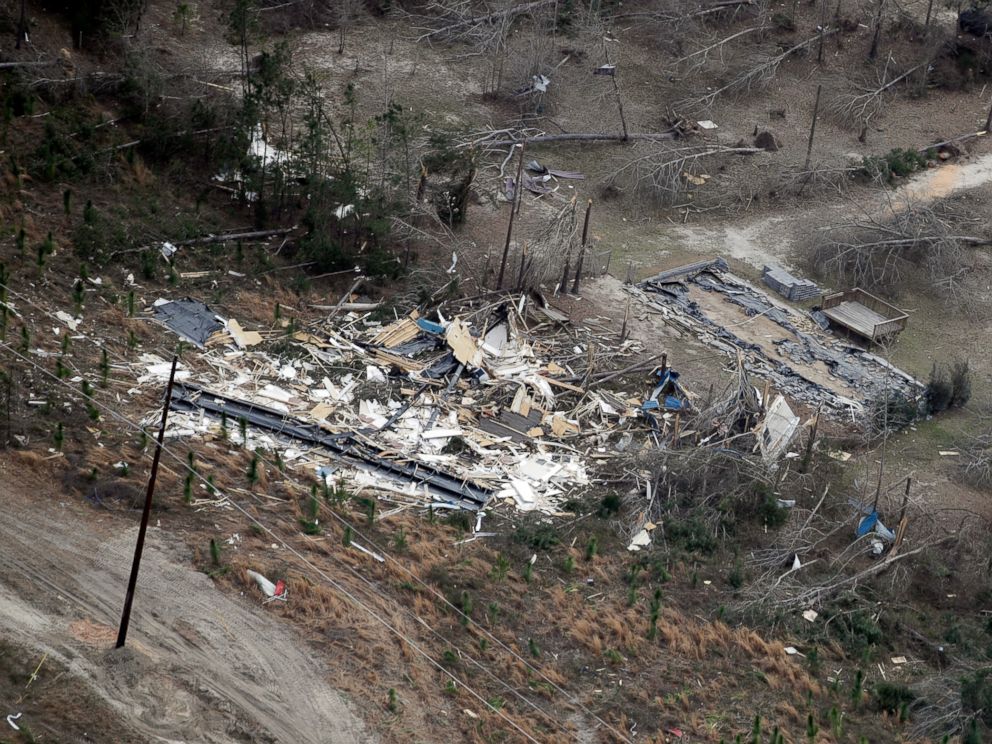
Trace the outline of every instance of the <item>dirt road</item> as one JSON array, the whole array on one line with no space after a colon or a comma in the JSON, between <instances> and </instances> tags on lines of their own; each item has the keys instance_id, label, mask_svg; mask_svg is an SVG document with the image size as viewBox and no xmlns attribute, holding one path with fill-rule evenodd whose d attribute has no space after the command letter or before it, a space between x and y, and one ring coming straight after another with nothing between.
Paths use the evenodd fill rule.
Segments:
<instances>
[{"instance_id":1,"label":"dirt road","mask_svg":"<svg viewBox=\"0 0 992 744\"><path fill-rule=\"evenodd\" d=\"M909 178L898 191L886 191L865 201L837 199L823 200L785 214L730 220L722 224L691 224L668 229L680 251L695 251L710 255L723 255L743 261L759 269L765 264L776 263L788 265L794 261L797 251L808 237L811 229L900 208L908 202L928 202L992 182L992 154L986 154L969 159L946 164L923 171Z\"/></svg>"},{"instance_id":2,"label":"dirt road","mask_svg":"<svg viewBox=\"0 0 992 744\"><path fill-rule=\"evenodd\" d=\"M0 625L4 639L59 660L86 686L118 713L123 723L152 742L315 742L341 744L373 740L344 701L325 681L323 671L303 642L258 607L254 598L235 601L215 589L208 578L190 567L186 547L151 521L126 650L116 651L112 647L137 530L91 508L60 500L60 494L25 488L10 465L0 461Z\"/></svg>"}]
</instances>

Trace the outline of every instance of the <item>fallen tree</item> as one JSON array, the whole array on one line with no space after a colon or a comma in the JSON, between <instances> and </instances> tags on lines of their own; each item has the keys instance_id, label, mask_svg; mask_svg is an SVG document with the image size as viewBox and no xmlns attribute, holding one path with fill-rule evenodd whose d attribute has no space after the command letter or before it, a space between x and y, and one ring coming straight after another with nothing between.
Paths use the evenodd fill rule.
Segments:
<instances>
[{"instance_id":1,"label":"fallen tree","mask_svg":"<svg viewBox=\"0 0 992 744\"><path fill-rule=\"evenodd\" d=\"M415 38L417 42L429 41L438 38L444 38L451 40L471 36L481 28L517 18L517 16L555 5L558 0L532 0L534 1L477 16L465 16L463 12L469 9L465 4L436 2L428 6L428 10L437 10L440 17L448 19L444 26L430 30Z\"/></svg>"},{"instance_id":2,"label":"fallen tree","mask_svg":"<svg viewBox=\"0 0 992 744\"><path fill-rule=\"evenodd\" d=\"M830 29L809 38L741 73L724 85L701 97L683 102L680 107L701 106L709 106L721 95L727 92L738 90L749 90L754 87L760 87L766 85L774 78L780 64L794 54L804 50L820 40L837 33L835 29Z\"/></svg>"},{"instance_id":3,"label":"fallen tree","mask_svg":"<svg viewBox=\"0 0 992 744\"><path fill-rule=\"evenodd\" d=\"M882 79L879 85L871 88L863 88L861 93L843 95L838 97L828 105L828 110L833 118L839 123L854 128L863 130L873 118L881 113L884 94L917 71L929 64L928 60L907 70L889 81L884 80L887 72L883 71Z\"/></svg>"},{"instance_id":4,"label":"fallen tree","mask_svg":"<svg viewBox=\"0 0 992 744\"><path fill-rule=\"evenodd\" d=\"M665 132L653 133L630 132L626 133L561 133L557 134L529 133L535 131L509 128L474 134L458 144L462 148L492 148L520 144L560 143L565 142L591 142L670 141L678 138L681 134L674 128Z\"/></svg>"},{"instance_id":5,"label":"fallen tree","mask_svg":"<svg viewBox=\"0 0 992 744\"><path fill-rule=\"evenodd\" d=\"M731 147L706 144L706 145L656 150L645 155L632 159L613 172L608 179L608 185L614 185L628 178L632 183L632 189L666 202L685 191L688 183L697 177L692 171L700 161L717 156L730 155L750 155L764 151L759 147Z\"/></svg>"},{"instance_id":6,"label":"fallen tree","mask_svg":"<svg viewBox=\"0 0 992 744\"><path fill-rule=\"evenodd\" d=\"M969 273L970 265L965 249L992 244L992 238L979 234L968 234L959 229L965 225L977 225L977 221L967 219L944 208L915 204L893 204L880 216L866 215L861 218L820 229L813 243L812 256L821 273L843 283L870 289L878 288L891 290L904 281L909 273L921 269L925 271L931 286L945 293L955 294Z\"/></svg>"}]
</instances>

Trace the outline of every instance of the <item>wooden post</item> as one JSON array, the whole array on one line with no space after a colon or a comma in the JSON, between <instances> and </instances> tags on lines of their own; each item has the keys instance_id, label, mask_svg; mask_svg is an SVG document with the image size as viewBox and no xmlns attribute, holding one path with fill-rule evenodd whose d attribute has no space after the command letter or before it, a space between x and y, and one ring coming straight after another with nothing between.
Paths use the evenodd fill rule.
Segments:
<instances>
[{"instance_id":1,"label":"wooden post","mask_svg":"<svg viewBox=\"0 0 992 744\"><path fill-rule=\"evenodd\" d=\"M585 213L583 227L580 249L572 291L573 294L579 294L580 281L587 244L589 223L592 204L592 200L588 199L587 208Z\"/></svg>"},{"instance_id":2,"label":"wooden post","mask_svg":"<svg viewBox=\"0 0 992 744\"><path fill-rule=\"evenodd\" d=\"M906 513L912 480L910 475L906 480L904 496L900 512L899 521L900 523L904 518Z\"/></svg>"},{"instance_id":3,"label":"wooden post","mask_svg":"<svg viewBox=\"0 0 992 744\"><path fill-rule=\"evenodd\" d=\"M819 39L817 59L817 64L822 65L824 43L825 29L825 24L821 22L819 29Z\"/></svg>"},{"instance_id":4,"label":"wooden post","mask_svg":"<svg viewBox=\"0 0 992 744\"><path fill-rule=\"evenodd\" d=\"M933 0L929 0L926 16L925 23L925 29L928 29L930 24L933 4Z\"/></svg>"},{"instance_id":5,"label":"wooden post","mask_svg":"<svg viewBox=\"0 0 992 744\"><path fill-rule=\"evenodd\" d=\"M520 146L519 158L514 187L514 191L506 236L497 282L497 290L502 289L502 287L512 234L514 219L520 200L522 188L521 178L522 172L525 146L522 142Z\"/></svg>"},{"instance_id":6,"label":"wooden post","mask_svg":"<svg viewBox=\"0 0 992 744\"><path fill-rule=\"evenodd\" d=\"M801 473L807 473L816 439L820 412L820 409L818 405L811 427L810 433L803 459Z\"/></svg>"},{"instance_id":7,"label":"wooden post","mask_svg":"<svg viewBox=\"0 0 992 744\"><path fill-rule=\"evenodd\" d=\"M527 241L523 242L518 275L517 288L518 292L523 290L523 283L526 263L527 261Z\"/></svg>"},{"instance_id":8,"label":"wooden post","mask_svg":"<svg viewBox=\"0 0 992 744\"><path fill-rule=\"evenodd\" d=\"M564 262L563 273L557 292L559 294L567 294L568 290L568 282L570 270L570 255L572 244L572 240L570 238ZM574 219L577 197L573 197L571 202L572 210L572 219Z\"/></svg>"},{"instance_id":9,"label":"wooden post","mask_svg":"<svg viewBox=\"0 0 992 744\"><path fill-rule=\"evenodd\" d=\"M804 172L809 169L818 113L822 88L822 84L818 84L813 113L808 142L807 151L804 166Z\"/></svg>"},{"instance_id":10,"label":"wooden post","mask_svg":"<svg viewBox=\"0 0 992 744\"><path fill-rule=\"evenodd\" d=\"M990 104L990 108L987 117L985 125L984 131L989 132L992 127L992 104Z\"/></svg>"},{"instance_id":11,"label":"wooden post","mask_svg":"<svg viewBox=\"0 0 992 744\"><path fill-rule=\"evenodd\" d=\"M627 334L628 330L628 324L630 305L630 299L628 298L627 302L622 326L619 339L619 343L622 345L626 339Z\"/></svg>"},{"instance_id":12,"label":"wooden post","mask_svg":"<svg viewBox=\"0 0 992 744\"><path fill-rule=\"evenodd\" d=\"M164 400L160 429L153 458L139 530L118 634L115 648L121 648L125 645L132 606L140 564L150 513L161 454L178 359L178 356L174 355Z\"/></svg>"}]
</instances>

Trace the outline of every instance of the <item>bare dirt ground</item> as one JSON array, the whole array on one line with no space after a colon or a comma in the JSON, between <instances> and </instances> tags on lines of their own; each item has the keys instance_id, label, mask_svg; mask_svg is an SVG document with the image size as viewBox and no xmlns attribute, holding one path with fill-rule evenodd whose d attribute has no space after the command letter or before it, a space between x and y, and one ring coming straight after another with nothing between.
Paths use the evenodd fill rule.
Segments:
<instances>
[{"instance_id":1,"label":"bare dirt ground","mask_svg":"<svg viewBox=\"0 0 992 744\"><path fill-rule=\"evenodd\" d=\"M249 601L219 593L207 577L191 568L186 546L153 522L149 531L126 649L112 649L137 530L111 518L96 519L69 499L63 501L51 484L35 479L32 488L25 487L26 461L15 456L0 460L0 498L4 515L0 528L0 559L5 567L0 583L0 620L5 641L15 643L36 655L45 653L66 667L75 685L100 698L138 740L157 742L201 741L216 744L245 741L350 743L374 740L340 695L325 682L323 667L292 632ZM24 718L22 722L38 731L43 722Z\"/></svg>"}]
</instances>

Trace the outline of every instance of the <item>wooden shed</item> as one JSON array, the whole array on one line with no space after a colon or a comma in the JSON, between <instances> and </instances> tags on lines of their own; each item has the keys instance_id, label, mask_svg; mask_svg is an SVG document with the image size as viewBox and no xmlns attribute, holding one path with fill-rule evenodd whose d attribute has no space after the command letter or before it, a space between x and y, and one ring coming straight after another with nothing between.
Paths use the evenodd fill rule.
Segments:
<instances>
[{"instance_id":1,"label":"wooden shed","mask_svg":"<svg viewBox=\"0 0 992 744\"><path fill-rule=\"evenodd\" d=\"M855 288L823 296L821 306L822 313L832 322L872 342L881 341L898 333L905 328L909 316L894 306L859 288Z\"/></svg>"}]
</instances>

